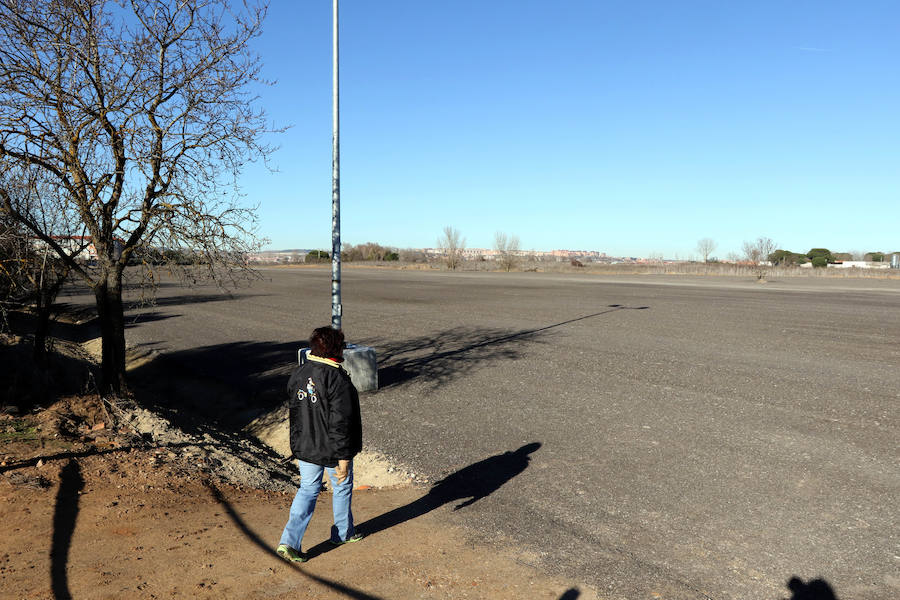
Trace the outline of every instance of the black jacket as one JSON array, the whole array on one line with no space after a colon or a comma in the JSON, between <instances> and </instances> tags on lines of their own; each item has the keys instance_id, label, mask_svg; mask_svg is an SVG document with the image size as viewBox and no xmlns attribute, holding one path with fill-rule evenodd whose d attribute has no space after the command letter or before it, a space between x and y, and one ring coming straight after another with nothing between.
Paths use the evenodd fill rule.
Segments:
<instances>
[{"instance_id":1,"label":"black jacket","mask_svg":"<svg viewBox=\"0 0 900 600\"><path fill-rule=\"evenodd\" d=\"M348 374L339 364L329 360L309 355L309 359L293 372L288 383L290 428L290 445L293 456L306 462L333 468L339 460L351 460L362 449L362 429L358 394Z\"/></svg>"}]
</instances>

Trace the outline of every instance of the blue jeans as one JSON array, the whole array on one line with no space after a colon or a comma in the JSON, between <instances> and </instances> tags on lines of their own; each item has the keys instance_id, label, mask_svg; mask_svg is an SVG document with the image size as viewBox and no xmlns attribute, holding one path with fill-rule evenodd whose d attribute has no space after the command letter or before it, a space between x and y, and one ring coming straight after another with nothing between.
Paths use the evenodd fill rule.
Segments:
<instances>
[{"instance_id":1,"label":"blue jeans","mask_svg":"<svg viewBox=\"0 0 900 600\"><path fill-rule=\"evenodd\" d=\"M298 460L301 482L290 509L289 519L282 534L280 543L300 551L302 539L314 511L320 488L320 482L324 471L327 472L333 491L333 508L334 524L331 529L331 541L336 542L345 541L355 533L351 506L353 483L353 464L351 460L347 478L338 484L334 468L326 467Z\"/></svg>"}]
</instances>

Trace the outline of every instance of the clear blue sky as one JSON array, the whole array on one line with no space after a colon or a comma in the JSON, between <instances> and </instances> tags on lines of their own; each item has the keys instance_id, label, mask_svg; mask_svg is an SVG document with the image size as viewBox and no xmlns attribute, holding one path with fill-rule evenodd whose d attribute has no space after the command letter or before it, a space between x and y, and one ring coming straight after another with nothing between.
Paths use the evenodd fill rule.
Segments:
<instances>
[{"instance_id":1,"label":"clear blue sky","mask_svg":"<svg viewBox=\"0 0 900 600\"><path fill-rule=\"evenodd\" d=\"M445 224L459 229L470 247L490 247L497 230L519 235L523 249L595 249L614 255L692 257L699 238L714 238L721 258L758 236L770 237L782 248L804 252L815 246L839 251L900 250L900 3L894 1L824 1L456 0L452 2L341 0L341 83L342 229L344 244L372 241L399 247L433 246ZM273 123L293 127L274 139L282 148L272 157L278 174L251 165L241 180L249 202L259 202L262 234L271 239L268 249L330 247L331 189L331 0L272 0L264 34L255 44L264 61L263 75L278 82L259 93Z\"/></svg>"}]
</instances>

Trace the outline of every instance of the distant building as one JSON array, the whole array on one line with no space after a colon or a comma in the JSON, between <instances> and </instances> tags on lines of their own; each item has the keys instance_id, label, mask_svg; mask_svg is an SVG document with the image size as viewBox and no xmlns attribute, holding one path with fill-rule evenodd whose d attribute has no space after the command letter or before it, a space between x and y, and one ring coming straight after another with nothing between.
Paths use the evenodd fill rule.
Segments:
<instances>
[{"instance_id":1,"label":"distant building","mask_svg":"<svg viewBox=\"0 0 900 600\"><path fill-rule=\"evenodd\" d=\"M881 269L889 268L888 264L883 262L875 263L864 261L856 261L847 260L843 261L837 261L832 264L828 264L827 267L832 268L849 268L872 269L872 268Z\"/></svg>"},{"instance_id":2,"label":"distant building","mask_svg":"<svg viewBox=\"0 0 900 600\"><path fill-rule=\"evenodd\" d=\"M248 262L258 264L296 264L306 262L307 255L311 250L301 249L296 250L274 251L264 251L248 254Z\"/></svg>"},{"instance_id":3,"label":"distant building","mask_svg":"<svg viewBox=\"0 0 900 600\"><path fill-rule=\"evenodd\" d=\"M96 248L90 236L50 236L53 241L57 244L76 261L91 263L96 262L98 256ZM49 249L50 245L42 239L36 238L32 238L34 248L40 251ZM124 245L124 241L120 239L114 239L114 258L118 259L121 255Z\"/></svg>"}]
</instances>

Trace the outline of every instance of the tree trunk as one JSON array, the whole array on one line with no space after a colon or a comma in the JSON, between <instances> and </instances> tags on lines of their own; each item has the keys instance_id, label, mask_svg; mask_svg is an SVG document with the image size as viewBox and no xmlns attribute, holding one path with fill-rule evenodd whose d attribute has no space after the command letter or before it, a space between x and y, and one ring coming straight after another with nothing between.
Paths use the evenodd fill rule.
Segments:
<instances>
[{"instance_id":1,"label":"tree trunk","mask_svg":"<svg viewBox=\"0 0 900 600\"><path fill-rule=\"evenodd\" d=\"M38 367L45 370L47 366L48 357L47 348L50 326L51 314L51 310L53 299L49 290L42 288L37 290L36 303L36 324L34 336L33 355L33 360Z\"/></svg>"},{"instance_id":2,"label":"tree trunk","mask_svg":"<svg viewBox=\"0 0 900 600\"><path fill-rule=\"evenodd\" d=\"M51 325L52 307L60 291L68 276L68 269L53 273L53 278L48 285L42 277L38 286L36 305L37 321L34 339L33 359L36 364L45 369L48 365L48 341Z\"/></svg>"},{"instance_id":3,"label":"tree trunk","mask_svg":"<svg viewBox=\"0 0 900 600\"><path fill-rule=\"evenodd\" d=\"M98 318L101 331L102 349L100 392L103 396L127 394L124 319L121 275L113 273L106 276L94 289L98 313Z\"/></svg>"}]
</instances>

